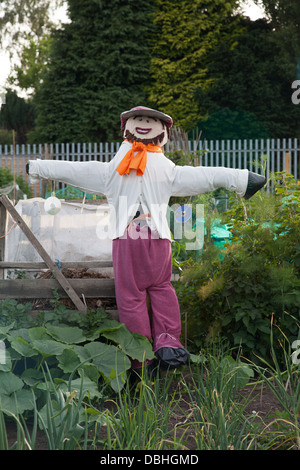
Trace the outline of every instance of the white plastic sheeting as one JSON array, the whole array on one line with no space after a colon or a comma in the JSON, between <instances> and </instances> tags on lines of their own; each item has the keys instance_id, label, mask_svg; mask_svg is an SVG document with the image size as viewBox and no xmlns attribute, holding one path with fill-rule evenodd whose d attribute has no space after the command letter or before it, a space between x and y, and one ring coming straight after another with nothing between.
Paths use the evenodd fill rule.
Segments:
<instances>
[{"instance_id":1,"label":"white plastic sheeting","mask_svg":"<svg viewBox=\"0 0 300 470\"><path fill-rule=\"evenodd\" d=\"M46 213L44 209L44 199L39 198L18 201L15 208L52 259L62 261L110 261L112 257L112 241L108 238L104 239L97 236L97 231L107 231L109 216L109 207L107 203L96 205L61 201L61 209L59 213L53 216ZM43 261L36 250L31 244L17 224L6 237L5 246L5 261L26 262L38 262ZM11 228L13 221L8 213L6 232Z\"/></svg>"}]
</instances>

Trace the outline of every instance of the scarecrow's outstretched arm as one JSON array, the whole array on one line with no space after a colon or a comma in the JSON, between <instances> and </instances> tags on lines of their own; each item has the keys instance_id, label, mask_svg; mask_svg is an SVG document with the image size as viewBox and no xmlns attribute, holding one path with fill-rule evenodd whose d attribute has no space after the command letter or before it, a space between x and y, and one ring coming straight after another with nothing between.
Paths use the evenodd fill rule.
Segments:
<instances>
[{"instance_id":1,"label":"scarecrow's outstretched arm","mask_svg":"<svg viewBox=\"0 0 300 470\"><path fill-rule=\"evenodd\" d=\"M53 161L55 160L30 160L26 168L28 174L29 174L31 183L36 183L40 179L44 179L58 181L65 183L80 189L83 191L98 194L105 194L105 187L107 167L107 163L95 161L85 162Z\"/></svg>"},{"instance_id":2,"label":"scarecrow's outstretched arm","mask_svg":"<svg viewBox=\"0 0 300 470\"><path fill-rule=\"evenodd\" d=\"M174 169L174 178L172 184L172 195L177 196L192 196L222 188L235 191L238 195L247 199L260 189L264 185L266 181L264 177L246 170L233 169L224 167L206 167L176 166Z\"/></svg>"}]
</instances>

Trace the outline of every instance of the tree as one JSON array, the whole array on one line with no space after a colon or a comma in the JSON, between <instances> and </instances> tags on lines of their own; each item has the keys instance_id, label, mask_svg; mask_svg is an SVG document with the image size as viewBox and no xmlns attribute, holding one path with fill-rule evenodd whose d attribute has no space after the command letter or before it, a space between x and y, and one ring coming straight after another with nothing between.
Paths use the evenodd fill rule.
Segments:
<instances>
[{"instance_id":1,"label":"tree","mask_svg":"<svg viewBox=\"0 0 300 470\"><path fill-rule=\"evenodd\" d=\"M281 57L281 67L285 72L291 82L296 79L300 79L300 4L299 0L256 0L254 2L263 6L274 30L274 39L281 48L282 52Z\"/></svg>"},{"instance_id":2,"label":"tree","mask_svg":"<svg viewBox=\"0 0 300 470\"><path fill-rule=\"evenodd\" d=\"M30 40L28 44L24 46L20 59L21 64L15 66L8 79L8 81L12 86L16 86L23 90L26 90L28 95L36 93L42 80L42 77L46 70L48 63L51 41L52 39L50 34L45 34L41 39L37 41L33 39Z\"/></svg>"},{"instance_id":3,"label":"tree","mask_svg":"<svg viewBox=\"0 0 300 470\"><path fill-rule=\"evenodd\" d=\"M153 81L149 90L150 101L156 106L173 117L177 125L187 131L194 127L200 118L206 116L206 111L195 99L196 92L200 89L205 93L211 87L212 81L208 76L207 61L208 53L221 41L226 37L235 35L233 31L228 29L228 24L234 29L233 23L228 21L239 2L235 0L181 0L157 0L157 10L154 15L154 22L157 28L156 40L153 45L151 64L151 74Z\"/></svg>"},{"instance_id":4,"label":"tree","mask_svg":"<svg viewBox=\"0 0 300 470\"><path fill-rule=\"evenodd\" d=\"M120 138L120 113L129 108L146 103L146 94L144 87L149 79L150 53L148 43L151 27L150 14L152 10L152 0L139 0L69 0L69 16L72 21L53 33L48 67L34 100L37 115L35 137L41 141L58 142L67 141L78 142L114 140Z\"/></svg>"},{"instance_id":5,"label":"tree","mask_svg":"<svg viewBox=\"0 0 300 470\"><path fill-rule=\"evenodd\" d=\"M14 50L17 50L29 39L37 39L42 37L47 31L48 33L53 25L50 19L50 15L51 11L64 3L64 0L0 0L0 45L2 46L5 41L5 47L9 49L12 54Z\"/></svg>"},{"instance_id":6,"label":"tree","mask_svg":"<svg viewBox=\"0 0 300 470\"><path fill-rule=\"evenodd\" d=\"M16 130L16 143L21 144L26 143L26 134L32 130L34 121L34 110L32 104L25 101L25 99L18 97L16 93L12 90L8 90L6 96L6 103L2 107L0 113L0 128L8 130Z\"/></svg>"},{"instance_id":7,"label":"tree","mask_svg":"<svg viewBox=\"0 0 300 470\"><path fill-rule=\"evenodd\" d=\"M230 40L221 43L211 52L208 63L208 75L214 82L214 86L205 94L198 90L197 101L206 106L210 118L201 122L199 126L203 132L203 136L209 139L230 138L296 137L300 130L300 108L292 104L291 97L291 86L289 70L283 70L281 65L283 53L281 45L274 41L274 31L272 25L266 20L259 20L254 22L246 18L240 18L241 33L236 39L234 48Z\"/></svg>"}]
</instances>

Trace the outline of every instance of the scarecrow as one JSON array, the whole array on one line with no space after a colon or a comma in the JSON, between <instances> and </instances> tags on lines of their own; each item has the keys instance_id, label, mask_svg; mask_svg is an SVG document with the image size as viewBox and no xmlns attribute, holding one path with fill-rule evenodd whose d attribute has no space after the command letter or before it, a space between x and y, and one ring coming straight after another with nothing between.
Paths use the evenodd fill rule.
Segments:
<instances>
[{"instance_id":1,"label":"scarecrow","mask_svg":"<svg viewBox=\"0 0 300 470\"><path fill-rule=\"evenodd\" d=\"M172 265L171 236L167 218L168 203L171 196L195 196L221 187L234 191L240 196L248 199L265 184L265 177L249 171L222 167L207 167L177 166L164 155L162 148L168 140L173 122L171 117L159 111L140 106L121 113L121 129L124 140L114 158L109 162L92 161L88 162L52 161L33 160L29 162L28 171L33 182L41 178L60 181L78 188L85 192L105 195L110 207L110 235L113 241L112 250L115 283L116 299L120 320L130 331L141 334L153 342L153 351L160 365L164 367L177 367L188 362L189 354L180 342L181 328L180 310L176 294L171 282ZM132 371L140 371L142 364L132 359ZM150 320L147 303L147 293L150 298L152 315ZM155 366L156 360L147 362L148 371Z\"/></svg>"}]
</instances>

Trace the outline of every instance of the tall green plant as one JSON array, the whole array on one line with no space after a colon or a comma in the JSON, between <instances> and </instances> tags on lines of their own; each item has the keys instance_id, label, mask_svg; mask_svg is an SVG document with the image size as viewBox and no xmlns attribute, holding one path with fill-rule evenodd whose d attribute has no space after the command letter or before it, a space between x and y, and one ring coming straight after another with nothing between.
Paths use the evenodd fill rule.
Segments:
<instances>
[{"instance_id":1,"label":"tall green plant","mask_svg":"<svg viewBox=\"0 0 300 470\"><path fill-rule=\"evenodd\" d=\"M278 447L291 448L296 448L300 451L300 418L299 414L300 406L300 375L299 364L294 363L291 352L291 343L284 333L280 330L281 338L280 344L282 355L285 360L280 360L274 344L274 329L272 324L270 339L273 362L267 362L263 357L261 362L268 367L257 366L256 368L262 380L269 388L283 410L283 413L278 413L272 424L285 432L283 434L279 432L275 442ZM299 325L298 330L300 335Z\"/></svg>"},{"instance_id":2,"label":"tall green plant","mask_svg":"<svg viewBox=\"0 0 300 470\"><path fill-rule=\"evenodd\" d=\"M72 380L73 373L69 377L67 390L64 391L56 386L49 369L46 365L46 370L44 371L46 388L46 402L44 407L38 413L39 424L46 436L49 450L75 450L77 447L83 450L87 450L89 445L89 431L94 428L93 418L91 424L89 418L91 415L90 410L93 408L88 398L89 394L89 386L83 376L82 376L75 389Z\"/></svg>"},{"instance_id":3,"label":"tall green plant","mask_svg":"<svg viewBox=\"0 0 300 470\"><path fill-rule=\"evenodd\" d=\"M274 323L282 329L291 341L297 337L298 332L295 320L299 314L300 288L299 253L300 225L300 196L299 185L288 175L281 173L274 175L275 195L259 194L255 196L246 204L238 201L229 212L224 214L223 222L230 224L233 237L223 253L224 257L220 260L218 251L211 247L204 249L200 260L194 262L192 266L186 270L176 287L182 310L187 313L188 323L188 337L195 340L198 346L205 340L213 339L219 334L227 337L233 347L241 345L244 353L254 359L253 352L266 358L270 356L269 336L271 315L274 315Z\"/></svg>"},{"instance_id":4,"label":"tall green plant","mask_svg":"<svg viewBox=\"0 0 300 470\"><path fill-rule=\"evenodd\" d=\"M191 382L186 384L186 389L191 400L195 423L195 438L198 450L250 450L256 448L256 434L253 422L253 417L245 412L247 403L242 403L238 395L238 389L246 385L253 374L252 368L248 366L239 359L235 361L231 356L225 355L223 349L217 354L213 354L209 351L205 353L205 360L200 361L198 369L191 372Z\"/></svg>"},{"instance_id":5,"label":"tall green plant","mask_svg":"<svg viewBox=\"0 0 300 470\"><path fill-rule=\"evenodd\" d=\"M115 413L107 423L107 433L106 448L109 450L152 450L181 449L185 448L183 441L183 436L177 438L175 429L170 429L170 419L175 410L178 405L174 394L170 393L170 381L168 377L162 380L162 385L157 379L152 383L147 379L146 371L143 370L140 381L134 389L126 387L123 392L119 392L117 399L114 402L116 409Z\"/></svg>"},{"instance_id":6,"label":"tall green plant","mask_svg":"<svg viewBox=\"0 0 300 470\"><path fill-rule=\"evenodd\" d=\"M33 425L31 435L28 428L28 427L24 418L22 415L17 415L6 409L2 409L0 404L0 450L34 450L36 441L37 431L37 417L36 408L34 414ZM10 446L6 424L5 416L9 418L9 423L13 422L16 427L16 440Z\"/></svg>"}]
</instances>

